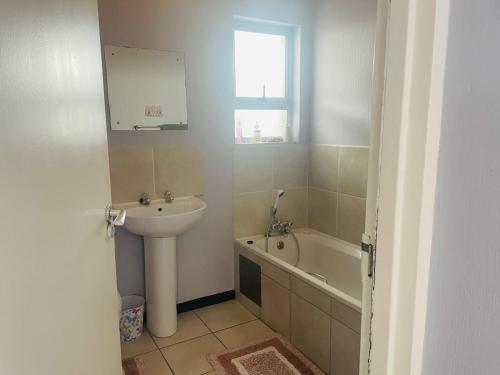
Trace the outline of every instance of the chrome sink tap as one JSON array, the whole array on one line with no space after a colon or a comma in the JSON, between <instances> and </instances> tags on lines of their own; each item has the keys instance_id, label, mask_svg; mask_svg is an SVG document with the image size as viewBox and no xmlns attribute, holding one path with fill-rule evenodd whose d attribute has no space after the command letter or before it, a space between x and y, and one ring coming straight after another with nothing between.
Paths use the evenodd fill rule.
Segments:
<instances>
[{"instance_id":1,"label":"chrome sink tap","mask_svg":"<svg viewBox=\"0 0 500 375\"><path fill-rule=\"evenodd\" d=\"M173 203L174 200L174 196L172 192L170 191L166 191L164 194L165 202L168 203Z\"/></svg>"},{"instance_id":2,"label":"chrome sink tap","mask_svg":"<svg viewBox=\"0 0 500 375\"><path fill-rule=\"evenodd\" d=\"M142 205L146 205L144 206L150 205L151 201L151 199L148 194L144 192L145 193L142 193L139 199L139 203Z\"/></svg>"}]
</instances>

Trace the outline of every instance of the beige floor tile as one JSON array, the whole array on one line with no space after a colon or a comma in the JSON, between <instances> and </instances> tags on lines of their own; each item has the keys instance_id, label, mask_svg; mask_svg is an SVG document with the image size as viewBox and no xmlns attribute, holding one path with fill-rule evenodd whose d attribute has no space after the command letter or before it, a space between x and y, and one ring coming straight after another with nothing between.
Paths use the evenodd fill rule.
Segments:
<instances>
[{"instance_id":1,"label":"beige floor tile","mask_svg":"<svg viewBox=\"0 0 500 375\"><path fill-rule=\"evenodd\" d=\"M267 326L259 320L250 322L217 332L216 335L227 348L235 348L255 341L262 340L274 334L274 332Z\"/></svg>"},{"instance_id":2,"label":"beige floor tile","mask_svg":"<svg viewBox=\"0 0 500 375\"><path fill-rule=\"evenodd\" d=\"M153 336L153 340L155 341L159 348L162 348L205 335L211 332L209 330L206 325L191 311L178 315L178 325L177 332L173 336L165 338L160 338Z\"/></svg>"},{"instance_id":3,"label":"beige floor tile","mask_svg":"<svg viewBox=\"0 0 500 375\"><path fill-rule=\"evenodd\" d=\"M157 348L150 335L145 329L140 338L132 342L125 343L121 343L121 347L122 359L133 357L153 351L157 349Z\"/></svg>"},{"instance_id":4,"label":"beige floor tile","mask_svg":"<svg viewBox=\"0 0 500 375\"><path fill-rule=\"evenodd\" d=\"M224 347L220 342L212 333L186 342L180 343L163 349L161 350L175 374L182 375L200 375L212 371L212 368L206 359L207 354L219 352L225 349Z\"/></svg>"},{"instance_id":5,"label":"beige floor tile","mask_svg":"<svg viewBox=\"0 0 500 375\"><path fill-rule=\"evenodd\" d=\"M159 350L143 355L136 357L141 359L144 363L145 375L173 375L172 371L171 371L161 353Z\"/></svg>"},{"instance_id":6,"label":"beige floor tile","mask_svg":"<svg viewBox=\"0 0 500 375\"><path fill-rule=\"evenodd\" d=\"M235 300L226 302L195 310L196 313L200 318L208 327L208 328L214 332L257 319L256 317L243 307L240 303Z\"/></svg>"}]
</instances>

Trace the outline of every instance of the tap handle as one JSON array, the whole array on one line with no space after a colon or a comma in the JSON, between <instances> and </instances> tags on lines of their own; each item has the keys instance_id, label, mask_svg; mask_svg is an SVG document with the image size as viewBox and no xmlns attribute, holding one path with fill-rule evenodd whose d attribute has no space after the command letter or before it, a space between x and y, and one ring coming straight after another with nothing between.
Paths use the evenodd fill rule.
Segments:
<instances>
[{"instance_id":1,"label":"tap handle","mask_svg":"<svg viewBox=\"0 0 500 375\"><path fill-rule=\"evenodd\" d=\"M164 196L166 202L168 203L172 203L174 199L174 196L172 192L170 191L165 191Z\"/></svg>"},{"instance_id":2,"label":"tap handle","mask_svg":"<svg viewBox=\"0 0 500 375\"><path fill-rule=\"evenodd\" d=\"M148 194L144 192L145 193L142 193L139 199L139 203L143 205L149 205L151 201L151 200Z\"/></svg>"}]
</instances>

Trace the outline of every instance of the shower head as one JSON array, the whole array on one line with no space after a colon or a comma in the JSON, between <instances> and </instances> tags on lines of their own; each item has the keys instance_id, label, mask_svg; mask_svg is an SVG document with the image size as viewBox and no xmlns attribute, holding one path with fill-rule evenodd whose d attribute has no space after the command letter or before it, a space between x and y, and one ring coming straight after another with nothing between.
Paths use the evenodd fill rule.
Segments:
<instances>
[{"instance_id":1,"label":"shower head","mask_svg":"<svg viewBox=\"0 0 500 375\"><path fill-rule=\"evenodd\" d=\"M272 214L274 215L276 214L279 201L280 198L284 196L285 192L286 191L281 189L279 190L278 190L274 204L272 208Z\"/></svg>"}]
</instances>

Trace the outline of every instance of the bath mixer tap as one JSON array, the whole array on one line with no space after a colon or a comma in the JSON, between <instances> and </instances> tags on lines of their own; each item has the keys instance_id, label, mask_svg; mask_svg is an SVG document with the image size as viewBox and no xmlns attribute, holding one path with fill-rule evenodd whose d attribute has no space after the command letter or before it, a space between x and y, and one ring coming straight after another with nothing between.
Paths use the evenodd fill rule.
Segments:
<instances>
[{"instance_id":1,"label":"bath mixer tap","mask_svg":"<svg viewBox=\"0 0 500 375\"><path fill-rule=\"evenodd\" d=\"M290 234L295 242L297 250L297 257L295 263L292 265L296 266L299 264L301 257L300 245L296 235L292 230L293 224L291 221L281 221L278 215L278 205L280 198L285 195L285 191L281 189L277 193L275 201L273 205L270 210L270 218L267 230L265 234L265 252L268 253L269 251L269 238L275 233L279 233L281 236L286 237ZM279 241L277 244L278 251L284 249L285 245L283 241Z\"/></svg>"},{"instance_id":2,"label":"bath mixer tap","mask_svg":"<svg viewBox=\"0 0 500 375\"><path fill-rule=\"evenodd\" d=\"M170 191L166 191L164 194L165 202L168 203L173 203L174 200L174 196L172 192Z\"/></svg>"},{"instance_id":3,"label":"bath mixer tap","mask_svg":"<svg viewBox=\"0 0 500 375\"><path fill-rule=\"evenodd\" d=\"M285 237L289 234L293 225L292 221L281 221L278 215L278 209L277 211L279 201L281 197L285 195L285 190L278 190L276 198L274 204L270 210L270 219L269 223L268 228L265 235L267 238L271 237L273 233L278 233Z\"/></svg>"},{"instance_id":4,"label":"bath mixer tap","mask_svg":"<svg viewBox=\"0 0 500 375\"><path fill-rule=\"evenodd\" d=\"M273 233L278 233L284 237L287 237L290 232L292 228L293 224L291 221L282 221L278 218L274 218L270 225L266 234L267 237L271 237Z\"/></svg>"},{"instance_id":5,"label":"bath mixer tap","mask_svg":"<svg viewBox=\"0 0 500 375\"><path fill-rule=\"evenodd\" d=\"M151 201L151 199L148 194L144 192L145 193L142 193L139 199L139 203L142 205L150 205Z\"/></svg>"},{"instance_id":6,"label":"bath mixer tap","mask_svg":"<svg viewBox=\"0 0 500 375\"><path fill-rule=\"evenodd\" d=\"M283 221L278 224L277 228L278 234L279 232L282 236L287 237L291 230L293 226L293 222L289 221Z\"/></svg>"}]
</instances>

